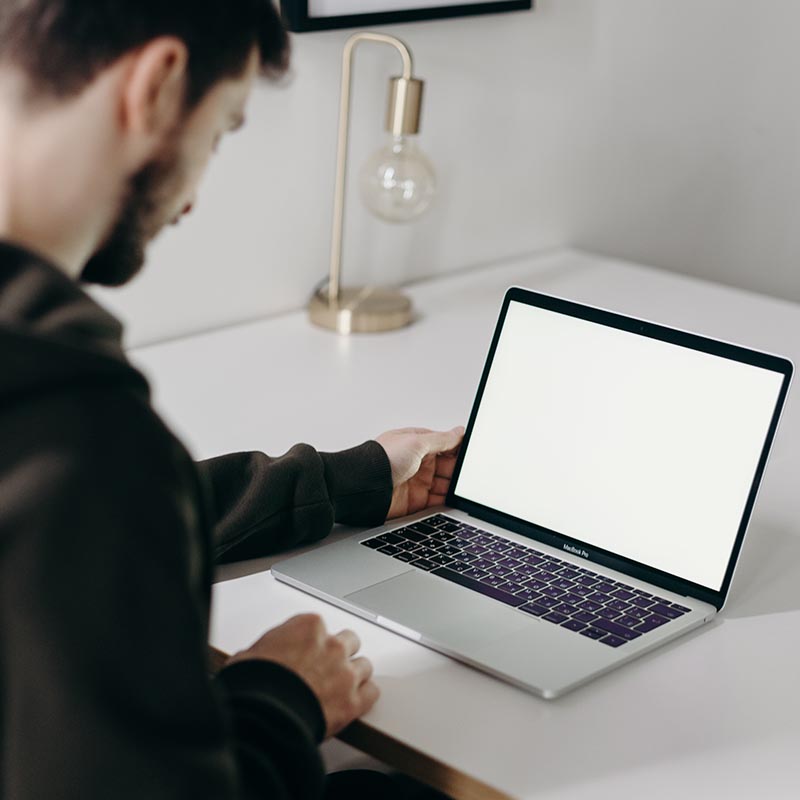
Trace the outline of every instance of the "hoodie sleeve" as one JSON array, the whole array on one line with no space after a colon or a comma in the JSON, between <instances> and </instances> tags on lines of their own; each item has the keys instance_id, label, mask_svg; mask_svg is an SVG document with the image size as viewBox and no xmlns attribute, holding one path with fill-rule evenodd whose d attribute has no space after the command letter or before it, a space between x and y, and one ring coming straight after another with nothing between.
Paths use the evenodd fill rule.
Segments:
<instances>
[{"instance_id":1,"label":"hoodie sleeve","mask_svg":"<svg viewBox=\"0 0 800 800\"><path fill-rule=\"evenodd\" d=\"M271 457L259 452L235 453L200 462L198 466L209 490L214 511L214 534L218 564L264 556L316 541L329 534L335 522L363 526L382 524L388 512L392 493L391 465L383 448L376 441L368 441L360 446L336 453L322 453L305 444L298 444L281 457Z\"/></svg>"},{"instance_id":2,"label":"hoodie sleeve","mask_svg":"<svg viewBox=\"0 0 800 800\"><path fill-rule=\"evenodd\" d=\"M324 772L316 746L323 734L324 720L317 698L300 678L277 664L255 661L235 663L212 681L207 676L207 628L211 545L199 499L199 486L191 460L141 402L131 402L126 392L90 388L64 390L6 407L0 419L0 691L3 721L0 736L3 795L18 800L143 800L266 798L303 800L321 797Z\"/></svg>"}]
</instances>

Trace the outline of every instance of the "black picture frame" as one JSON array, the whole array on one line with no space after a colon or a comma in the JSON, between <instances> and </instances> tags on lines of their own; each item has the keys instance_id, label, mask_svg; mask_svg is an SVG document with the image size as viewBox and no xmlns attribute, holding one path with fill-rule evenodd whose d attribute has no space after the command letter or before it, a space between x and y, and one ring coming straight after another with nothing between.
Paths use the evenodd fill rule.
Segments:
<instances>
[{"instance_id":1,"label":"black picture frame","mask_svg":"<svg viewBox=\"0 0 800 800\"><path fill-rule=\"evenodd\" d=\"M281 0L280 4L282 16L287 27L290 31L297 33L346 28L359 28L426 20L435 20L447 18L528 10L533 8L533 0L505 0L472 4L447 3L446 0L431 0L431 6L427 8L398 11L326 17L308 17L308 0Z\"/></svg>"}]
</instances>

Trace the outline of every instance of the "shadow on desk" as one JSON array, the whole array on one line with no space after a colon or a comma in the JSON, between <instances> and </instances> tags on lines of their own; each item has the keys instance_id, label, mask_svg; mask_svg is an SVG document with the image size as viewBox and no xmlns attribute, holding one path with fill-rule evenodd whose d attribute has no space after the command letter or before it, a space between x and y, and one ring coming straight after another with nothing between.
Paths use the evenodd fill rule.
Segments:
<instances>
[{"instance_id":1,"label":"shadow on desk","mask_svg":"<svg viewBox=\"0 0 800 800\"><path fill-rule=\"evenodd\" d=\"M721 615L727 618L746 618L791 611L800 610L800 537L784 530L759 526L748 533L731 590L728 603Z\"/></svg>"}]
</instances>

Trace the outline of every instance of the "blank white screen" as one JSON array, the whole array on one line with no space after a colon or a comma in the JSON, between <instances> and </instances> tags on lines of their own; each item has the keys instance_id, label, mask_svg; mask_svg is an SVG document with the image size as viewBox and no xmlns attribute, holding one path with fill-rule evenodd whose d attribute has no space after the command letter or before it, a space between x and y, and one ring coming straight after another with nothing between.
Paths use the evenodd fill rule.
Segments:
<instances>
[{"instance_id":1,"label":"blank white screen","mask_svg":"<svg viewBox=\"0 0 800 800\"><path fill-rule=\"evenodd\" d=\"M455 490L456 495L716 590L720 589L781 387L782 374L511 301Z\"/></svg>"}]
</instances>

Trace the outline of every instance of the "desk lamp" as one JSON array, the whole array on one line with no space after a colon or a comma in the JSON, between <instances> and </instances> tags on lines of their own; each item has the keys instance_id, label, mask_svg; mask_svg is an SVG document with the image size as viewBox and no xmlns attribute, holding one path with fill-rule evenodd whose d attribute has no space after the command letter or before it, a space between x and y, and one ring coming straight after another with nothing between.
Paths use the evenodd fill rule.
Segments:
<instances>
[{"instance_id":1,"label":"desk lamp","mask_svg":"<svg viewBox=\"0 0 800 800\"><path fill-rule=\"evenodd\" d=\"M392 138L389 144L371 156L362 168L359 180L362 198L370 211L388 222L407 222L421 215L429 206L435 190L435 175L430 163L408 138L419 132L423 81L414 77L412 55L406 44L394 36L360 31L346 41L343 53L336 177L329 279L326 286L315 292L309 304L309 317L314 324L343 333L388 331L406 325L412 320L410 299L398 291L373 287L341 288L341 266L353 51L358 43L368 41L391 45L398 50L403 62L403 76L390 78L386 128Z\"/></svg>"}]
</instances>

